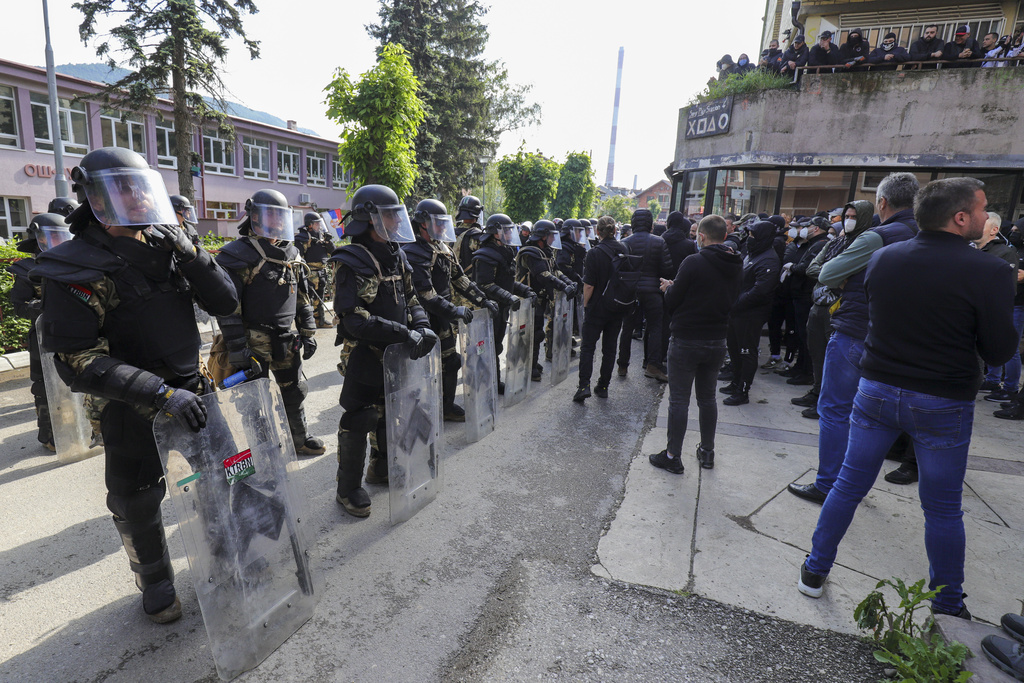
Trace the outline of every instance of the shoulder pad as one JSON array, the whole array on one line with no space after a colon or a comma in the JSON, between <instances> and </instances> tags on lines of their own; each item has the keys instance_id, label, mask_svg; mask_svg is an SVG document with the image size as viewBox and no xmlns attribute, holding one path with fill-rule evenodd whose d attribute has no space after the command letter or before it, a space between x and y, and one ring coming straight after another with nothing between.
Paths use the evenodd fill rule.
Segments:
<instances>
[{"instance_id":1,"label":"shoulder pad","mask_svg":"<svg viewBox=\"0 0 1024 683\"><path fill-rule=\"evenodd\" d=\"M27 258L22 258L12 263L8 267L8 271L13 275L27 278L29 275L29 271L33 269L36 265L36 261L32 256Z\"/></svg>"},{"instance_id":2,"label":"shoulder pad","mask_svg":"<svg viewBox=\"0 0 1024 683\"><path fill-rule=\"evenodd\" d=\"M519 248L518 255L527 255L531 257L537 258L546 259L546 255L544 253L539 247L530 245Z\"/></svg>"},{"instance_id":3,"label":"shoulder pad","mask_svg":"<svg viewBox=\"0 0 1024 683\"><path fill-rule=\"evenodd\" d=\"M500 265L506 261L501 254L496 250L489 246L485 246L477 250L473 254L473 258L481 260L494 265Z\"/></svg>"},{"instance_id":4,"label":"shoulder pad","mask_svg":"<svg viewBox=\"0 0 1024 683\"><path fill-rule=\"evenodd\" d=\"M406 256L408 261L417 265L428 265L432 259L432 250L429 245L421 242L418 240L415 242L402 245L401 250Z\"/></svg>"},{"instance_id":5,"label":"shoulder pad","mask_svg":"<svg viewBox=\"0 0 1024 683\"><path fill-rule=\"evenodd\" d=\"M254 266L261 261L261 255L252 247L248 240L244 239L236 239L229 242L222 247L215 259L219 265L226 268L235 269L244 268Z\"/></svg>"},{"instance_id":6,"label":"shoulder pad","mask_svg":"<svg viewBox=\"0 0 1024 683\"><path fill-rule=\"evenodd\" d=\"M370 254L365 248L358 245L349 244L336 249L331 256L330 261L346 266L358 275L367 276L372 276L378 274Z\"/></svg>"},{"instance_id":7,"label":"shoulder pad","mask_svg":"<svg viewBox=\"0 0 1024 683\"><path fill-rule=\"evenodd\" d=\"M102 279L107 274L115 272L123 266L123 262L114 254L81 239L72 239L42 253L35 257L36 265L31 272L32 276L73 283L85 283Z\"/></svg>"}]
</instances>

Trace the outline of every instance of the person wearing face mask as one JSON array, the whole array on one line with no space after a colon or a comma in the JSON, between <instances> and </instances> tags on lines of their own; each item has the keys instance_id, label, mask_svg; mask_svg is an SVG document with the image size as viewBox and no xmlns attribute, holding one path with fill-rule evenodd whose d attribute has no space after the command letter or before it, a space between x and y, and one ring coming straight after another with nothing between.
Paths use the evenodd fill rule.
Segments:
<instances>
[{"instance_id":1,"label":"person wearing face mask","mask_svg":"<svg viewBox=\"0 0 1024 683\"><path fill-rule=\"evenodd\" d=\"M755 69L754 65L750 63L749 56L745 53L741 53L738 58L733 73L740 75L744 74Z\"/></svg>"},{"instance_id":2,"label":"person wearing face mask","mask_svg":"<svg viewBox=\"0 0 1024 683\"><path fill-rule=\"evenodd\" d=\"M1005 364L1001 366L986 365L986 373L979 392L986 393L985 400L1000 403L1013 400L1017 394L1021 371L1019 352ZM990 211L982 236L972 242L981 250L1011 264L1016 272L1019 267L1019 255L1017 249L1005 241L1000 234L1001 216ZM1017 285L1014 281L1013 290L1016 296ZM1015 328L1018 321L1015 317Z\"/></svg>"},{"instance_id":3,"label":"person wearing face mask","mask_svg":"<svg viewBox=\"0 0 1024 683\"><path fill-rule=\"evenodd\" d=\"M825 31L819 36L819 41L809 52L808 65L820 67L833 67L839 64L840 57L839 48L832 43L832 33L829 31ZM831 69L823 69L827 72Z\"/></svg>"},{"instance_id":4,"label":"person wearing face mask","mask_svg":"<svg viewBox=\"0 0 1024 683\"><path fill-rule=\"evenodd\" d=\"M920 62L936 61L942 58L945 41L937 36L938 26L933 24L925 27L921 36L911 44L909 52L911 61ZM936 65L923 65L922 68L936 68Z\"/></svg>"},{"instance_id":5,"label":"person wearing face mask","mask_svg":"<svg viewBox=\"0 0 1024 683\"><path fill-rule=\"evenodd\" d=\"M777 60L781 57L782 52L779 48L779 41L774 39L770 41L768 48L762 51L757 66L757 68L770 72L778 72L778 67Z\"/></svg>"},{"instance_id":6,"label":"person wearing face mask","mask_svg":"<svg viewBox=\"0 0 1024 683\"><path fill-rule=\"evenodd\" d=\"M734 73L735 64L731 55L725 54L716 65L716 69L718 72L718 80L723 81L725 80Z\"/></svg>"},{"instance_id":7,"label":"person wearing face mask","mask_svg":"<svg viewBox=\"0 0 1024 683\"><path fill-rule=\"evenodd\" d=\"M828 242L827 231L829 225L826 218L815 216L809 220L807 225L800 228L798 235L800 241L790 272L790 288L795 322L794 329L797 337L798 353L794 376L787 380L787 384L798 386L814 384L812 361L808 345L807 322L811 306L811 295L816 279L807 278L807 268ZM818 395L814 394L814 403L808 403L807 408L816 404Z\"/></svg>"},{"instance_id":8,"label":"person wearing face mask","mask_svg":"<svg viewBox=\"0 0 1024 683\"><path fill-rule=\"evenodd\" d=\"M862 31L859 29L852 29L848 35L847 42L842 45L840 49L840 61L848 70L855 71L860 71L864 70L863 66L866 62L870 51L870 46L866 40L864 40Z\"/></svg>"},{"instance_id":9,"label":"person wearing face mask","mask_svg":"<svg viewBox=\"0 0 1024 683\"><path fill-rule=\"evenodd\" d=\"M984 53L976 40L971 35L970 26L961 24L956 30L955 36L953 41L945 44L942 55L942 60L951 63L943 65L943 68L963 68L980 67L981 63L976 61L984 57Z\"/></svg>"},{"instance_id":10,"label":"person wearing face mask","mask_svg":"<svg viewBox=\"0 0 1024 683\"><path fill-rule=\"evenodd\" d=\"M1016 420L1024 420L1024 389L1021 389L1012 400L1001 404L1001 409L994 412L994 416L1001 419ZM1016 294L1014 300L1014 324L1016 328L1024 331L1024 270L1018 269ZM1008 243L1017 249L1019 255L1024 249L1024 217L1013 223L1007 224L1003 232ZM1018 363L1020 358L1018 353Z\"/></svg>"},{"instance_id":11,"label":"person wearing face mask","mask_svg":"<svg viewBox=\"0 0 1024 683\"><path fill-rule=\"evenodd\" d=\"M904 63L910 59L909 53L902 47L896 44L896 34L891 32L885 35L881 45L870 53L867 62L872 65L872 70L878 70L891 71L896 70L897 66Z\"/></svg>"},{"instance_id":12,"label":"person wearing face mask","mask_svg":"<svg viewBox=\"0 0 1024 683\"><path fill-rule=\"evenodd\" d=\"M819 414L819 464L816 481L808 484L790 484L789 489L792 494L819 504L823 502L834 484L843 462L850 426L849 418L861 373L860 362L868 329L867 302L864 292L864 274L872 254L888 245L911 239L918 231L913 211L914 198L920 184L912 173L901 172L889 174L881 181L876 192L877 211L882 223L876 228L870 227L875 208L870 202L859 200L845 206L844 228L848 244L844 251L823 266L818 276L819 283L841 291L840 299L833 304L831 324L833 332L826 349L821 392L817 407Z\"/></svg>"},{"instance_id":13,"label":"person wearing face mask","mask_svg":"<svg viewBox=\"0 0 1024 683\"><path fill-rule=\"evenodd\" d=\"M798 67L802 67L807 65L809 56L809 51L806 45L804 36L801 34L795 37L792 44L778 59L779 68L778 69L779 73L783 75L793 75Z\"/></svg>"}]
</instances>

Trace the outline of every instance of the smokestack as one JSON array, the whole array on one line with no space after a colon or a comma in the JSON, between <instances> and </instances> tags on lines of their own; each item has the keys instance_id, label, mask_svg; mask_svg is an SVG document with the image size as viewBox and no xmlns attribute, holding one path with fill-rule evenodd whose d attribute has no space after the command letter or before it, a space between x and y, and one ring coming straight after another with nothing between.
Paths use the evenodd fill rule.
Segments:
<instances>
[{"instance_id":1,"label":"smokestack","mask_svg":"<svg viewBox=\"0 0 1024 683\"><path fill-rule=\"evenodd\" d=\"M632 189L634 192L638 189L637 185L638 181L638 175L635 174Z\"/></svg>"},{"instance_id":2,"label":"smokestack","mask_svg":"<svg viewBox=\"0 0 1024 683\"><path fill-rule=\"evenodd\" d=\"M619 47L616 83L610 141L609 156L605 182L606 186L610 187L613 181L616 137L617 129L617 122L619 110L621 84L624 55L624 47Z\"/></svg>"}]
</instances>

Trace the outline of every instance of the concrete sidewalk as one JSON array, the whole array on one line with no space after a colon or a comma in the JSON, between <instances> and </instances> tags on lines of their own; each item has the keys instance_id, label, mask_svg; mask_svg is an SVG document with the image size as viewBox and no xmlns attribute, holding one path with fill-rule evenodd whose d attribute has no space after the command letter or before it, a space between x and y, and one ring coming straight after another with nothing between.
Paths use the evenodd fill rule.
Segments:
<instances>
[{"instance_id":1,"label":"concrete sidewalk","mask_svg":"<svg viewBox=\"0 0 1024 683\"><path fill-rule=\"evenodd\" d=\"M715 469L701 470L694 454L698 440L696 402L691 400L689 426L682 449L685 475L673 475L650 465L647 456L666 447L668 391L662 399L657 425L648 433L630 468L624 498L611 525L600 541L595 574L620 581L697 594L721 602L801 623L848 633L859 633L853 617L854 607L884 578L899 577L910 583L929 576L917 487L887 484L881 476L859 510L842 544L823 597L815 601L797 593L798 570L810 546L820 507L787 493L788 483L813 481L817 465L817 422L802 417L789 400L807 388L789 386L781 376L759 371L746 406L720 406ZM1004 612L1021 613L1024 592L1024 509L1021 505L1024 482L1024 455L1021 448L1024 422L998 420L991 415L997 404L978 400L963 503L967 540L966 581L967 604L977 620L997 625ZM886 461L882 473L895 469L896 463Z\"/></svg>"}]
</instances>

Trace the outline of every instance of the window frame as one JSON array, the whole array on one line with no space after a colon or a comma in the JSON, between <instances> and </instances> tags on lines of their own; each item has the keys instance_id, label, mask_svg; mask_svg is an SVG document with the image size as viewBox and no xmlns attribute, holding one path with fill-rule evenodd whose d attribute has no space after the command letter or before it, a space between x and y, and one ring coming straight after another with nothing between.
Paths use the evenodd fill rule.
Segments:
<instances>
[{"instance_id":1,"label":"window frame","mask_svg":"<svg viewBox=\"0 0 1024 683\"><path fill-rule=\"evenodd\" d=\"M240 206L238 202L213 201L206 201L204 204L204 214L206 219L225 220L236 220L240 210Z\"/></svg>"},{"instance_id":2,"label":"window frame","mask_svg":"<svg viewBox=\"0 0 1024 683\"><path fill-rule=\"evenodd\" d=\"M243 176L246 178L266 180L270 180L271 168L270 164L271 152L271 145L270 141L250 136L242 136L243 162ZM265 154L259 154L260 160L265 162L262 167L255 167L250 165L252 158L252 150L265 150Z\"/></svg>"},{"instance_id":3,"label":"window frame","mask_svg":"<svg viewBox=\"0 0 1024 683\"><path fill-rule=\"evenodd\" d=\"M58 117L61 125L60 135L63 142L63 153L82 157L90 151L89 142L89 134L88 113L84 103L80 102L74 102L69 98L58 97ZM45 118L47 137L42 139L37 135L35 115L33 115L33 133L37 151L53 153L54 141L50 113L49 95L30 91L30 110L37 107L45 110ZM74 119L80 116L79 124L83 126L82 131L85 136L85 141L80 141L74 137L75 130Z\"/></svg>"},{"instance_id":4,"label":"window frame","mask_svg":"<svg viewBox=\"0 0 1024 683\"><path fill-rule=\"evenodd\" d=\"M335 155L332 159L332 185L333 189L344 190L348 188L352 181L352 174L351 170L346 169L338 158Z\"/></svg>"},{"instance_id":5,"label":"window frame","mask_svg":"<svg viewBox=\"0 0 1024 683\"><path fill-rule=\"evenodd\" d=\"M11 202L20 202L22 206L22 215L26 221L30 220L29 205L28 199L23 197L16 197L0 196L0 235L6 239L10 240L27 233L28 223L22 226L13 225L12 212L10 206Z\"/></svg>"},{"instance_id":6,"label":"window frame","mask_svg":"<svg viewBox=\"0 0 1024 683\"><path fill-rule=\"evenodd\" d=\"M285 144L278 144L277 147L278 182L289 184L300 184L301 180L301 148ZM283 170L282 159L283 154L295 158L292 167L295 173L287 173Z\"/></svg>"},{"instance_id":7,"label":"window frame","mask_svg":"<svg viewBox=\"0 0 1024 683\"><path fill-rule=\"evenodd\" d=\"M114 110L103 110L100 115L102 132L102 140L103 146L110 146L132 150L144 157L146 156L146 134L144 121L137 114L125 113ZM125 125L129 146L125 148L118 145L117 125ZM141 149L136 149L134 145L136 135L139 141ZM107 134L109 130L111 144L107 144ZM136 127L140 128L137 132L132 129Z\"/></svg>"},{"instance_id":8,"label":"window frame","mask_svg":"<svg viewBox=\"0 0 1024 683\"><path fill-rule=\"evenodd\" d=\"M10 101L10 106L11 122L13 126L13 133L7 133L0 131L0 147L19 149L21 148L16 91L13 86L0 85L0 101ZM10 90L10 95L5 94L3 90ZM6 139L12 139L14 142L5 142Z\"/></svg>"},{"instance_id":9,"label":"window frame","mask_svg":"<svg viewBox=\"0 0 1024 683\"><path fill-rule=\"evenodd\" d=\"M204 167L204 172L215 175L236 176L237 172L233 147L230 141L219 137L217 131L202 130L202 156ZM215 157L214 152L215 146L220 148L221 162L213 161ZM210 144L210 160L207 159L207 140ZM231 163L222 163L227 160Z\"/></svg>"},{"instance_id":10,"label":"window frame","mask_svg":"<svg viewBox=\"0 0 1024 683\"><path fill-rule=\"evenodd\" d=\"M306 185L313 187L327 187L327 167L328 153L314 150L306 150ZM312 166L313 162L319 162L320 174L314 174Z\"/></svg>"},{"instance_id":11,"label":"window frame","mask_svg":"<svg viewBox=\"0 0 1024 683\"><path fill-rule=\"evenodd\" d=\"M157 166L162 168L177 169L176 144L176 138L172 140L171 135L177 136L174 121L162 120L158 118L154 120L154 129L156 140L156 150ZM160 155L161 140L166 148L168 154L164 155Z\"/></svg>"}]
</instances>

